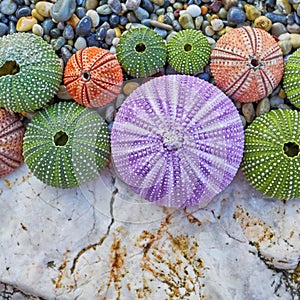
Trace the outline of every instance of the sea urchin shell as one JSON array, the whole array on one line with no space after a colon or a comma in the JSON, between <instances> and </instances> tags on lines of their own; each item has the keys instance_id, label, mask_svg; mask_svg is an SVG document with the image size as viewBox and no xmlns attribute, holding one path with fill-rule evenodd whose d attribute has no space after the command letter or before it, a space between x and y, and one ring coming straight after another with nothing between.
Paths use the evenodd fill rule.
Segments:
<instances>
[{"instance_id":1,"label":"sea urchin shell","mask_svg":"<svg viewBox=\"0 0 300 300\"><path fill-rule=\"evenodd\" d=\"M147 28L137 28L128 31L124 33L121 37L116 50L117 52L117 58L121 65L124 70L130 75L136 77L146 77L151 76L158 72L160 68L164 66L166 59L167 54L166 45L162 37L152 30Z\"/></svg>"},{"instance_id":2,"label":"sea urchin shell","mask_svg":"<svg viewBox=\"0 0 300 300\"><path fill-rule=\"evenodd\" d=\"M242 102L255 102L269 95L279 83L282 77L284 65L282 51L273 37L268 33L261 29L246 26L234 29L225 34L218 40L215 47L212 52L210 68L215 80L217 86L225 92L232 99Z\"/></svg>"},{"instance_id":3,"label":"sea urchin shell","mask_svg":"<svg viewBox=\"0 0 300 300\"><path fill-rule=\"evenodd\" d=\"M299 84L300 80L300 49L298 49L290 56L285 66L284 72L283 83L286 94L289 101L298 108L300 108L300 88Z\"/></svg>"},{"instance_id":4,"label":"sea urchin shell","mask_svg":"<svg viewBox=\"0 0 300 300\"><path fill-rule=\"evenodd\" d=\"M111 143L113 160L120 177L135 191L146 199L164 206L175 207L189 206L199 204L204 207L214 196L225 188L231 182L241 162L243 150L243 127L238 112L230 99L221 91L211 84L198 78L186 75L169 75L155 78L145 83L138 88L125 100L117 114L112 130Z\"/></svg>"},{"instance_id":5,"label":"sea urchin shell","mask_svg":"<svg viewBox=\"0 0 300 300\"><path fill-rule=\"evenodd\" d=\"M300 197L300 141L300 117L299 112L290 110L274 110L255 119L245 131L245 150L242 165L245 175L251 184L260 191L269 196L287 200L293 198Z\"/></svg>"},{"instance_id":6,"label":"sea urchin shell","mask_svg":"<svg viewBox=\"0 0 300 300\"><path fill-rule=\"evenodd\" d=\"M211 48L209 43L206 37L199 31L191 29L187 29L179 32L172 36L167 44L167 48L168 54L167 58L172 68L178 72L185 74L192 74L196 73L202 69L207 63L211 52Z\"/></svg>"},{"instance_id":7,"label":"sea urchin shell","mask_svg":"<svg viewBox=\"0 0 300 300\"><path fill-rule=\"evenodd\" d=\"M16 169L23 162L22 147L23 141L23 137L25 129L21 121L14 115L3 109L0 109L0 177L9 173Z\"/></svg>"},{"instance_id":8,"label":"sea urchin shell","mask_svg":"<svg viewBox=\"0 0 300 300\"><path fill-rule=\"evenodd\" d=\"M123 76L121 67L114 55L107 50L95 47L90 47L81 49L74 54L67 62L64 73L64 83L67 89L74 100L85 107L100 107L112 102L120 91L123 80Z\"/></svg>"},{"instance_id":9,"label":"sea urchin shell","mask_svg":"<svg viewBox=\"0 0 300 300\"><path fill-rule=\"evenodd\" d=\"M40 37L33 34L25 33L17 33L4 36L0 38L0 106L10 111L18 112L33 111L40 108L50 100L58 90L62 76L62 69L57 55L50 45Z\"/></svg>"},{"instance_id":10,"label":"sea urchin shell","mask_svg":"<svg viewBox=\"0 0 300 300\"><path fill-rule=\"evenodd\" d=\"M46 108L33 117L32 121L28 126L24 137L23 152L25 161L30 169L36 177L46 184L56 187L63 188L70 188L78 186L85 183L94 178L98 175L100 170L106 166L110 157L109 132L108 128L104 121L95 111L85 108L74 102L60 102Z\"/></svg>"}]
</instances>

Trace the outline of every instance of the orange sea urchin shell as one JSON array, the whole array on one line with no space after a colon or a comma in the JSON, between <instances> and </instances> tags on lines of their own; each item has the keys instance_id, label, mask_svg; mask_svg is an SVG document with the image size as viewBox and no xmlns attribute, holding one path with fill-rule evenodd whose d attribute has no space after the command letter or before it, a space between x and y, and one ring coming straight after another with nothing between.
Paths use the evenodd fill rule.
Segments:
<instances>
[{"instance_id":1,"label":"orange sea urchin shell","mask_svg":"<svg viewBox=\"0 0 300 300\"><path fill-rule=\"evenodd\" d=\"M233 99L242 102L255 102L269 95L279 83L282 77L284 68L283 57L282 51L272 36L264 30L247 26L234 29L224 35L218 40L214 49L211 55L211 63L210 67L217 86Z\"/></svg>"},{"instance_id":2,"label":"orange sea urchin shell","mask_svg":"<svg viewBox=\"0 0 300 300\"><path fill-rule=\"evenodd\" d=\"M87 47L89 48L82 49L76 52L67 62L64 73L64 83L67 89L74 100L85 107L100 107L112 102L120 91L123 80L123 76L121 67L115 56L108 51L107 50L95 47Z\"/></svg>"},{"instance_id":3,"label":"orange sea urchin shell","mask_svg":"<svg viewBox=\"0 0 300 300\"><path fill-rule=\"evenodd\" d=\"M22 149L23 139L25 129L21 121L14 115L3 109L0 109L0 177L7 174L11 172L18 167L23 161Z\"/></svg>"}]
</instances>

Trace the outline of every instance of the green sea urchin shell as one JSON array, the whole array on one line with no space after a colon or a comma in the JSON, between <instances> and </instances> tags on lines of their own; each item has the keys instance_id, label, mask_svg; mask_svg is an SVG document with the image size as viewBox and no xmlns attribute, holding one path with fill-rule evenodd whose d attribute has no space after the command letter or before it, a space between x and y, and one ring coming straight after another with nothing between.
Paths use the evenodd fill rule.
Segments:
<instances>
[{"instance_id":1,"label":"green sea urchin shell","mask_svg":"<svg viewBox=\"0 0 300 300\"><path fill-rule=\"evenodd\" d=\"M57 91L61 82L62 76L62 68L55 52L49 44L40 37L29 33L16 33L0 37L0 106L10 111L17 112L32 111L40 108L52 98Z\"/></svg>"},{"instance_id":2,"label":"green sea urchin shell","mask_svg":"<svg viewBox=\"0 0 300 300\"><path fill-rule=\"evenodd\" d=\"M147 28L138 28L125 32L121 37L116 50L117 58L123 69L130 75L136 77L145 77L150 76L158 72L160 68L164 66L166 60L167 52L165 43L161 36L152 30Z\"/></svg>"},{"instance_id":3,"label":"green sea urchin shell","mask_svg":"<svg viewBox=\"0 0 300 300\"><path fill-rule=\"evenodd\" d=\"M24 136L23 151L24 158L26 163L35 176L43 182L54 187L65 188L70 188L78 186L87 182L96 177L101 169L107 165L110 155L110 137L108 128L105 122L96 112L83 107L81 105L71 102L59 102L43 110L33 117L32 121L28 126Z\"/></svg>"},{"instance_id":4,"label":"green sea urchin shell","mask_svg":"<svg viewBox=\"0 0 300 300\"><path fill-rule=\"evenodd\" d=\"M298 49L290 56L285 66L284 71L283 84L288 100L294 105L298 108L300 108L300 84L299 86L300 79L300 49Z\"/></svg>"},{"instance_id":5,"label":"green sea urchin shell","mask_svg":"<svg viewBox=\"0 0 300 300\"><path fill-rule=\"evenodd\" d=\"M255 119L245 131L245 144L244 155L242 165L245 175L251 184L257 189L267 195L273 197L286 200L294 198L300 197L300 156L299 152L300 140L300 116L299 112L291 110L274 110Z\"/></svg>"},{"instance_id":6,"label":"green sea urchin shell","mask_svg":"<svg viewBox=\"0 0 300 300\"><path fill-rule=\"evenodd\" d=\"M208 62L211 51L210 45L206 37L199 31L191 29L187 29L179 32L174 35L169 41L167 45L167 59L172 68L178 72L185 74L194 74L201 70Z\"/></svg>"}]
</instances>

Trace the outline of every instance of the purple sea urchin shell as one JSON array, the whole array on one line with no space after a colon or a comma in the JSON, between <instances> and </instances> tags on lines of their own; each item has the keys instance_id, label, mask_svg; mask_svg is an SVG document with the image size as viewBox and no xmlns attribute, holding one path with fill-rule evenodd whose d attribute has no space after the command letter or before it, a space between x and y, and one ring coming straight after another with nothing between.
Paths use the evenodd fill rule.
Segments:
<instances>
[{"instance_id":1,"label":"purple sea urchin shell","mask_svg":"<svg viewBox=\"0 0 300 300\"><path fill-rule=\"evenodd\" d=\"M198 205L204 206L217 194L227 187L235 175L242 159L244 140L242 123L237 111L231 100L221 91L211 84L198 78L186 75L169 75L153 79L139 87L125 100L116 117L112 130L111 140L112 156L117 170L124 181L136 192L146 199L157 204L170 207L180 207Z\"/></svg>"}]
</instances>

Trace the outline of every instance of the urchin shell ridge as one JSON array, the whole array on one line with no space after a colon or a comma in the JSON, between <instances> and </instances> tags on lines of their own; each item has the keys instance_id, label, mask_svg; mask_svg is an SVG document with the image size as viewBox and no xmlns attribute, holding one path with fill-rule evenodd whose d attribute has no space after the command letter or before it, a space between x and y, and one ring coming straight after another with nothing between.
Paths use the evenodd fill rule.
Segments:
<instances>
[{"instance_id":1,"label":"urchin shell ridge","mask_svg":"<svg viewBox=\"0 0 300 300\"><path fill-rule=\"evenodd\" d=\"M147 77L152 75L158 72L161 67L163 67L166 61L167 51L165 42L160 35L159 35L154 31L148 28L137 28L128 31L124 33L121 37L117 47L116 52L117 58L125 72L132 76L137 77Z\"/></svg>"},{"instance_id":2,"label":"urchin shell ridge","mask_svg":"<svg viewBox=\"0 0 300 300\"><path fill-rule=\"evenodd\" d=\"M40 37L29 33L15 33L4 36L0 38L0 105L9 111L17 112L32 111L40 108L50 100L58 90L62 77L62 68L57 55L50 45ZM7 67L11 68L14 64L20 69L14 74L7 73Z\"/></svg>"},{"instance_id":3,"label":"urchin shell ridge","mask_svg":"<svg viewBox=\"0 0 300 300\"><path fill-rule=\"evenodd\" d=\"M107 165L110 155L110 146L109 142L110 136L108 128L104 120L94 111L85 108L74 102L60 102L46 108L33 117L32 122L29 124L24 137L23 150L24 158L26 163L36 177L46 184L56 187L63 188L69 188L76 187L87 182L96 177L103 168ZM64 137L66 133L65 140L59 143L54 139Z\"/></svg>"},{"instance_id":4,"label":"urchin shell ridge","mask_svg":"<svg viewBox=\"0 0 300 300\"><path fill-rule=\"evenodd\" d=\"M198 31L191 29L187 29L181 31L177 33L168 41L167 46L168 56L167 54L167 59L172 68L178 72L185 74L194 74L200 71L208 62L211 51L211 47L205 35Z\"/></svg>"},{"instance_id":5,"label":"urchin shell ridge","mask_svg":"<svg viewBox=\"0 0 300 300\"><path fill-rule=\"evenodd\" d=\"M246 177L253 186L260 191L268 196L286 200L293 198L300 197L300 156L299 152L300 140L300 117L298 111L288 110L274 110L260 116L253 121L245 131L245 147L242 165L243 170Z\"/></svg>"}]
</instances>

